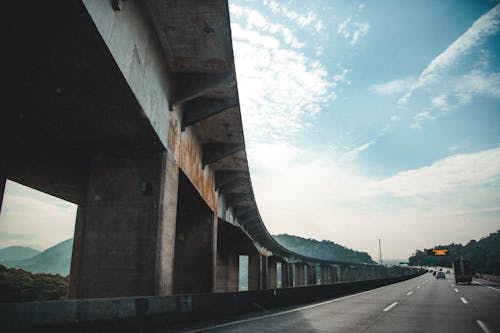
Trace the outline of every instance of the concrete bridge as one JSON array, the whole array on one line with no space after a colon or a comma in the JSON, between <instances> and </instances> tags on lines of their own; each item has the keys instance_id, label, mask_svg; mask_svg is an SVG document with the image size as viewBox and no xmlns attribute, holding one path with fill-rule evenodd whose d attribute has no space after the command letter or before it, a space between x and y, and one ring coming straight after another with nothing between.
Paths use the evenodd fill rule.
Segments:
<instances>
[{"instance_id":1,"label":"concrete bridge","mask_svg":"<svg viewBox=\"0 0 500 333\"><path fill-rule=\"evenodd\" d=\"M252 291L309 285L326 285L409 275L411 270L390 270L382 266L320 260L295 253L277 243L267 230L256 205L248 165L239 103L227 1L85 0L54 0L49 2L31 1L11 1L4 4L1 15L3 64L2 109L0 127L1 156L0 173L1 194L7 178L74 203L78 205L70 279L70 299L173 295L238 291L240 255L248 256L248 289Z\"/></svg>"}]
</instances>

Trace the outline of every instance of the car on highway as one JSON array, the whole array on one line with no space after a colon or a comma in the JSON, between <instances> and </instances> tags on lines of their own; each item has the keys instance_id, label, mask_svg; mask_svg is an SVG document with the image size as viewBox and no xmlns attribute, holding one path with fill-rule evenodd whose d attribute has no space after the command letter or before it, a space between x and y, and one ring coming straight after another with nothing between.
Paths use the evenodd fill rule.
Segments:
<instances>
[{"instance_id":1,"label":"car on highway","mask_svg":"<svg viewBox=\"0 0 500 333\"><path fill-rule=\"evenodd\" d=\"M439 270L436 274L436 279L440 279L441 278L446 279L446 276L444 272L440 271Z\"/></svg>"}]
</instances>

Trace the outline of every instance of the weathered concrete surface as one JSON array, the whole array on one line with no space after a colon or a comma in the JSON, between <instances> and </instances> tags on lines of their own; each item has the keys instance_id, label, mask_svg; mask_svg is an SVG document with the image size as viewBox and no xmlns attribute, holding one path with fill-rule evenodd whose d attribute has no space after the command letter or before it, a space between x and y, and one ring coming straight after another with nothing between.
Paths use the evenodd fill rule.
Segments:
<instances>
[{"instance_id":1,"label":"weathered concrete surface","mask_svg":"<svg viewBox=\"0 0 500 333\"><path fill-rule=\"evenodd\" d=\"M169 270L158 272L157 262L172 262L174 253L170 250L159 249L158 228L163 224L163 232L172 232L176 229L168 224L168 211L176 208L165 205L164 200L172 193L165 193L165 174L166 154L150 154L113 151L96 153L90 162L91 169L85 202L79 205L72 264L70 297L77 298L155 295L157 285L166 282L158 282L170 279ZM173 235L167 235L168 242Z\"/></svg>"},{"instance_id":2,"label":"weathered concrete surface","mask_svg":"<svg viewBox=\"0 0 500 333\"><path fill-rule=\"evenodd\" d=\"M108 1L96 0L82 0L83 3L113 58L134 94L148 120L165 148L168 146L169 111L172 75L170 70L164 59L163 51L144 3L140 1L127 2L121 11L115 11Z\"/></svg>"},{"instance_id":3,"label":"weathered concrete surface","mask_svg":"<svg viewBox=\"0 0 500 333\"><path fill-rule=\"evenodd\" d=\"M305 284L305 264L303 263L295 263L294 266L294 275L295 279L294 282L294 286L304 286Z\"/></svg>"},{"instance_id":4,"label":"weathered concrete surface","mask_svg":"<svg viewBox=\"0 0 500 333\"><path fill-rule=\"evenodd\" d=\"M248 272L248 291L255 290L260 290L262 285L261 279L262 277L261 273L262 257L256 250L255 253L250 253L248 259L249 263Z\"/></svg>"},{"instance_id":5,"label":"weathered concrete surface","mask_svg":"<svg viewBox=\"0 0 500 333\"><path fill-rule=\"evenodd\" d=\"M213 213L193 186L182 172L179 172L179 181L175 248L174 269L174 293L182 293L209 292L213 291L213 274L214 266L213 253L212 249L213 243L213 228L214 218Z\"/></svg>"},{"instance_id":6,"label":"weathered concrete surface","mask_svg":"<svg viewBox=\"0 0 500 333\"><path fill-rule=\"evenodd\" d=\"M340 284L335 284L296 288L286 288L234 293L222 293L183 295L160 297L142 297L80 300L0 304L0 319L4 330L57 331L91 330L95 331L124 330L136 331L151 328L165 328L178 323L210 318L232 314L256 311L255 304L261 307L268 308L298 304L355 293L406 280L419 275Z\"/></svg>"},{"instance_id":7,"label":"weathered concrete surface","mask_svg":"<svg viewBox=\"0 0 500 333\"><path fill-rule=\"evenodd\" d=\"M238 227L229 223L219 219L218 224L217 253L217 271L216 292L238 291L239 285L239 255L256 256L258 253L251 239ZM253 269L251 274L255 274Z\"/></svg>"}]
</instances>

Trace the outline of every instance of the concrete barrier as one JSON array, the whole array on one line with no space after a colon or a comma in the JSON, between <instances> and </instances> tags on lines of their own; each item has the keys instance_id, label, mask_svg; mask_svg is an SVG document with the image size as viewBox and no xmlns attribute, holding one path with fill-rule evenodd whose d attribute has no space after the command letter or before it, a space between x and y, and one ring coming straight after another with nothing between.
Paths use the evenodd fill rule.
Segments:
<instances>
[{"instance_id":1,"label":"concrete barrier","mask_svg":"<svg viewBox=\"0 0 500 333\"><path fill-rule=\"evenodd\" d=\"M484 279L489 281L500 282L500 276L496 275L494 275L488 274L476 273L476 277Z\"/></svg>"},{"instance_id":2,"label":"concrete barrier","mask_svg":"<svg viewBox=\"0 0 500 333\"><path fill-rule=\"evenodd\" d=\"M256 311L266 308L295 305L324 299L342 296L375 288L406 280L422 274L422 273L407 276L336 284L242 292L161 296L96 299L11 303L0 304L0 321L2 325L2 332L55 331L76 331L80 332L89 331L97 332L114 330L127 331L134 331L161 327L165 328L183 322L214 318L234 314Z\"/></svg>"}]
</instances>

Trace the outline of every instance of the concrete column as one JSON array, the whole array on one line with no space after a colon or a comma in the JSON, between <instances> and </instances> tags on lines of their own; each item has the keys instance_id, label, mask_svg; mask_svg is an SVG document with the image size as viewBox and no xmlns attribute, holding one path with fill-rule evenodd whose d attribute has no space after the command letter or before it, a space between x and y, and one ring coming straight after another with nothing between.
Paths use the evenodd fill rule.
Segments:
<instances>
[{"instance_id":1,"label":"concrete column","mask_svg":"<svg viewBox=\"0 0 500 333\"><path fill-rule=\"evenodd\" d=\"M269 288L269 284L268 265L268 257L264 255L261 255L261 284L260 289L264 290Z\"/></svg>"},{"instance_id":2,"label":"concrete column","mask_svg":"<svg viewBox=\"0 0 500 333\"><path fill-rule=\"evenodd\" d=\"M304 278L305 274L304 269L304 264L302 263L296 263L294 264L295 270L295 286L304 286Z\"/></svg>"},{"instance_id":3,"label":"concrete column","mask_svg":"<svg viewBox=\"0 0 500 333\"><path fill-rule=\"evenodd\" d=\"M4 191L5 193L6 178L1 176L0 177L0 214L1 212L3 203Z\"/></svg>"},{"instance_id":4,"label":"concrete column","mask_svg":"<svg viewBox=\"0 0 500 333\"><path fill-rule=\"evenodd\" d=\"M290 264L286 262L282 262L282 266L281 264L282 270L282 288L290 287L290 272L289 268Z\"/></svg>"},{"instance_id":5,"label":"concrete column","mask_svg":"<svg viewBox=\"0 0 500 333\"><path fill-rule=\"evenodd\" d=\"M268 287L269 289L273 289L277 288L277 261L273 259L269 258L268 259L268 279L269 283Z\"/></svg>"},{"instance_id":6,"label":"concrete column","mask_svg":"<svg viewBox=\"0 0 500 333\"><path fill-rule=\"evenodd\" d=\"M84 202L78 206L71 268L69 298L115 297L145 295L164 295L171 294L173 289L173 270L177 199L178 168L165 153L133 153L113 151L94 153L90 159L87 189Z\"/></svg>"},{"instance_id":7,"label":"concrete column","mask_svg":"<svg viewBox=\"0 0 500 333\"><path fill-rule=\"evenodd\" d=\"M217 266L216 270L217 272L216 287L215 292L231 292L238 291L239 287L239 257L238 253L234 252L225 252L219 251L217 254Z\"/></svg>"},{"instance_id":8,"label":"concrete column","mask_svg":"<svg viewBox=\"0 0 500 333\"><path fill-rule=\"evenodd\" d=\"M293 263L289 263L287 264L288 274L288 287L294 287L295 278L294 265Z\"/></svg>"},{"instance_id":9,"label":"concrete column","mask_svg":"<svg viewBox=\"0 0 500 333\"><path fill-rule=\"evenodd\" d=\"M350 272L350 268L347 266L346 266L342 268L343 272L343 277L342 282L350 282L351 280Z\"/></svg>"},{"instance_id":10,"label":"concrete column","mask_svg":"<svg viewBox=\"0 0 500 333\"><path fill-rule=\"evenodd\" d=\"M308 276L307 283L308 281L307 285L316 285L316 265L314 264L310 265L307 265L308 268L307 271Z\"/></svg>"},{"instance_id":11,"label":"concrete column","mask_svg":"<svg viewBox=\"0 0 500 333\"><path fill-rule=\"evenodd\" d=\"M255 254L249 254L249 258L248 279L248 290L259 290L261 287L261 255L257 252L253 253Z\"/></svg>"},{"instance_id":12,"label":"concrete column","mask_svg":"<svg viewBox=\"0 0 500 333\"><path fill-rule=\"evenodd\" d=\"M330 267L325 265L321 265L320 267L321 273L320 278L321 276L321 284L327 284L331 283L330 280Z\"/></svg>"},{"instance_id":13,"label":"concrete column","mask_svg":"<svg viewBox=\"0 0 500 333\"><path fill-rule=\"evenodd\" d=\"M212 292L214 289L214 265L215 259L213 258L214 248L213 240L216 239L213 234L214 226L214 214L187 177L181 172L179 172L179 184L176 229L174 269L174 294L189 293L201 293Z\"/></svg>"}]
</instances>

